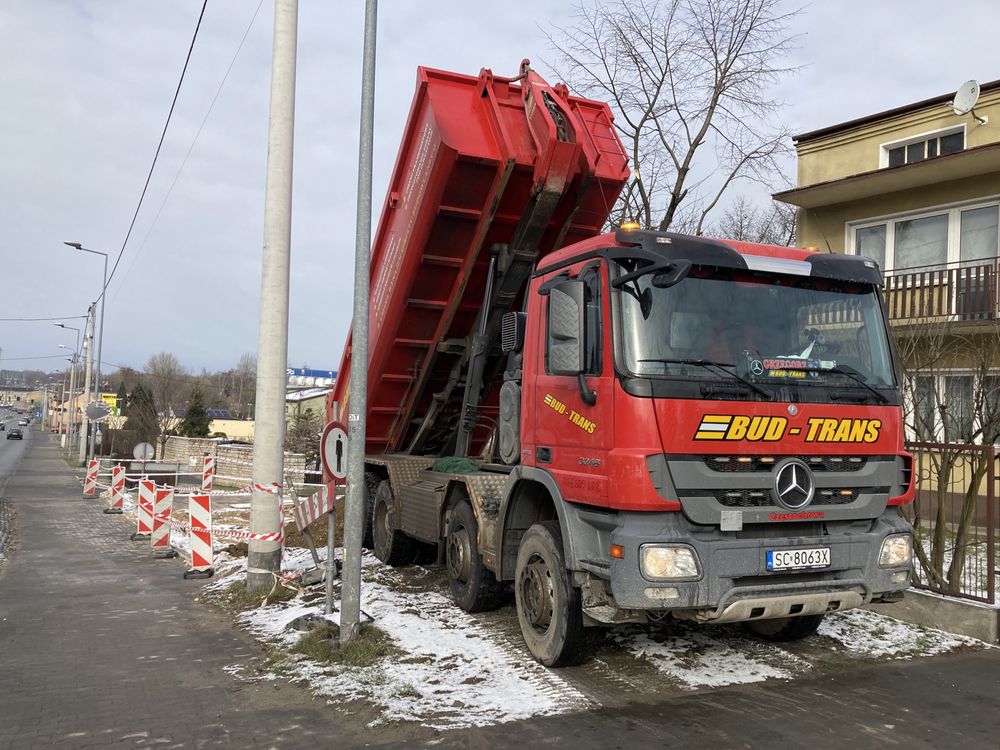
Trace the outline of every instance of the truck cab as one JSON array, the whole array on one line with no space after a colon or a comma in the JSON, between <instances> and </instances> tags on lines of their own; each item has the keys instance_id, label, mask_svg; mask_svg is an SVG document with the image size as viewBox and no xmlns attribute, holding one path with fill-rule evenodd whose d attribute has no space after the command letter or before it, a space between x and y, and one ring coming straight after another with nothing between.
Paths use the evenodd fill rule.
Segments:
<instances>
[{"instance_id":1,"label":"truck cab","mask_svg":"<svg viewBox=\"0 0 1000 750\"><path fill-rule=\"evenodd\" d=\"M897 367L882 304L878 268L868 259L659 233L620 230L545 257L532 280L523 322L524 337L508 347L521 352L520 382L510 377L503 387L520 391L521 415L516 448L522 475L539 479L553 498L571 580L581 585L584 620L606 623L644 621L651 611L706 622L749 622L762 634L783 638L813 630L824 613L897 598L909 582L910 530L898 507L913 500L910 456L903 451ZM507 447L504 459L514 461L514 447Z\"/></svg>"}]
</instances>

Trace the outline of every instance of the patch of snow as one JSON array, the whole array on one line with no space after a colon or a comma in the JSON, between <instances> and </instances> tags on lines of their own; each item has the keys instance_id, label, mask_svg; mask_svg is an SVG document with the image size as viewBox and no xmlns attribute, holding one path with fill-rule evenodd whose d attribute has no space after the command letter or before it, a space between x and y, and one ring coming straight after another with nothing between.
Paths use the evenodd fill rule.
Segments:
<instances>
[{"instance_id":1,"label":"patch of snow","mask_svg":"<svg viewBox=\"0 0 1000 750\"><path fill-rule=\"evenodd\" d=\"M682 634L656 637L647 629L636 628L614 631L611 637L637 657L646 659L659 670L687 688L714 687L758 682L770 679L789 679L810 668L808 662L779 648L746 640L725 639L713 636L712 630L684 627Z\"/></svg>"},{"instance_id":2,"label":"patch of snow","mask_svg":"<svg viewBox=\"0 0 1000 750\"><path fill-rule=\"evenodd\" d=\"M364 610L404 654L369 668L347 668L336 665L325 666L298 657L294 663L292 679L305 679L316 694L340 700L370 700L382 708L381 721L413 721L437 729L482 726L578 710L591 702L557 674L530 660L520 644L507 645L473 616L462 611L447 596L434 592L397 592L378 582L362 581ZM239 622L259 638L288 648L303 634L286 628L291 621L304 614L321 614L322 608L299 597L241 613ZM287 549L282 569L295 569L312 562L308 550ZM364 567L382 566L368 556ZM216 581L213 588L224 588L230 584ZM329 619L338 622L337 612Z\"/></svg>"},{"instance_id":3,"label":"patch of snow","mask_svg":"<svg viewBox=\"0 0 1000 750\"><path fill-rule=\"evenodd\" d=\"M447 594L447 588L422 589L420 581L431 572L418 566L401 571L391 570L367 554L363 557L362 606L403 654L367 668L322 665L295 654L284 663L280 679L305 680L314 693L337 702L365 699L382 709L378 722L410 721L441 730L494 724L579 710L595 703L569 682L573 673L545 669L530 658L520 640L504 635L489 620L462 612ZM819 631L826 638L785 647L740 635L735 627L705 627L675 621L659 626L630 626L613 629L608 636L622 651L642 661L684 689L702 689L776 679L789 680L813 669L813 651L838 652L827 638L839 643L852 659L909 658L937 654L965 646L985 647L978 641L908 625L865 610L856 610L827 616ZM259 639L288 650L302 635L286 626L298 616L322 613L322 599L313 588L309 594L241 613L237 620ZM210 590L225 589L246 572L246 559L222 554L216 557L217 576L205 586ZM286 574L314 567L311 553L306 548L285 548L281 568ZM325 548L318 549L319 557L325 558Z\"/></svg>"},{"instance_id":4,"label":"patch of snow","mask_svg":"<svg viewBox=\"0 0 1000 750\"><path fill-rule=\"evenodd\" d=\"M856 609L826 616L819 629L819 634L836 640L852 653L871 658L884 658L907 659L917 655L926 656L944 653L963 646L985 647L983 643L973 638L946 633L938 630L911 625L867 610Z\"/></svg>"}]
</instances>

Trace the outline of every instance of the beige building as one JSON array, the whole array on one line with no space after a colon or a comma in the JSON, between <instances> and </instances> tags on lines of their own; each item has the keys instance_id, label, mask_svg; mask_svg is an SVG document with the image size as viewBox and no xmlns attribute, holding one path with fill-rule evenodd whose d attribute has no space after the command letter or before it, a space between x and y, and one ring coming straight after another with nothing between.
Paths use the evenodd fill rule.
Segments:
<instances>
[{"instance_id":1,"label":"beige building","mask_svg":"<svg viewBox=\"0 0 1000 750\"><path fill-rule=\"evenodd\" d=\"M833 252L859 254L876 260L884 272L887 309L907 376L910 437L978 443L1000 423L1000 330L997 325L998 217L1000 210L1000 80L981 85L973 110L958 114L953 92L795 136L798 164L796 188L776 194L775 199L797 206L797 245Z\"/></svg>"}]
</instances>

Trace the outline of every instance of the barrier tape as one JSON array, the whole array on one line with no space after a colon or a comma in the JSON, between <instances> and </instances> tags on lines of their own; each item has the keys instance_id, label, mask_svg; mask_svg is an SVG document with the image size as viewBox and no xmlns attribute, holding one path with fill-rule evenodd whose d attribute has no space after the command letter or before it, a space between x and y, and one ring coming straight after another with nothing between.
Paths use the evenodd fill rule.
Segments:
<instances>
[{"instance_id":1,"label":"barrier tape","mask_svg":"<svg viewBox=\"0 0 1000 750\"><path fill-rule=\"evenodd\" d=\"M253 466L253 460L247 461L237 459L223 458L215 457L217 467L221 464L237 466ZM101 459L102 467L106 461L108 467L116 462L121 461L127 463L145 463L137 459ZM299 468L292 468L286 467L285 472L299 473L311 471L307 467ZM182 465L182 462L166 461L158 459L144 462L149 464L164 463ZM198 462L191 464L189 459L188 467L196 467ZM195 472L180 472L170 472L173 473L197 473Z\"/></svg>"},{"instance_id":2,"label":"barrier tape","mask_svg":"<svg viewBox=\"0 0 1000 750\"><path fill-rule=\"evenodd\" d=\"M259 534L235 527L213 526L210 533L214 537L230 539L265 541L273 542L285 540L283 524L279 531L266 534ZM164 523L168 523L174 530L191 532L193 528L191 524L173 519L169 515L159 515L153 514L153 518Z\"/></svg>"}]
</instances>

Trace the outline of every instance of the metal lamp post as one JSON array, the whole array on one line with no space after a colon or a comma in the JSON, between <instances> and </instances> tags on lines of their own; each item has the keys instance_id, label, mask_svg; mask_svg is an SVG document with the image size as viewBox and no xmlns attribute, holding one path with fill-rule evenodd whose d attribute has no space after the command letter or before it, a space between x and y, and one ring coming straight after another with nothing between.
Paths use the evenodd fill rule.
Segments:
<instances>
[{"instance_id":1,"label":"metal lamp post","mask_svg":"<svg viewBox=\"0 0 1000 750\"><path fill-rule=\"evenodd\" d=\"M101 305L100 318L100 325L98 330L96 372L96 378L94 388L94 401L98 400L98 395L101 389L101 375L103 332L105 313L105 303L107 283L107 272L108 254L103 252L87 248L78 242L67 242L63 244L85 252L103 256L104 260L104 271L101 295L100 296Z\"/></svg>"}]
</instances>

